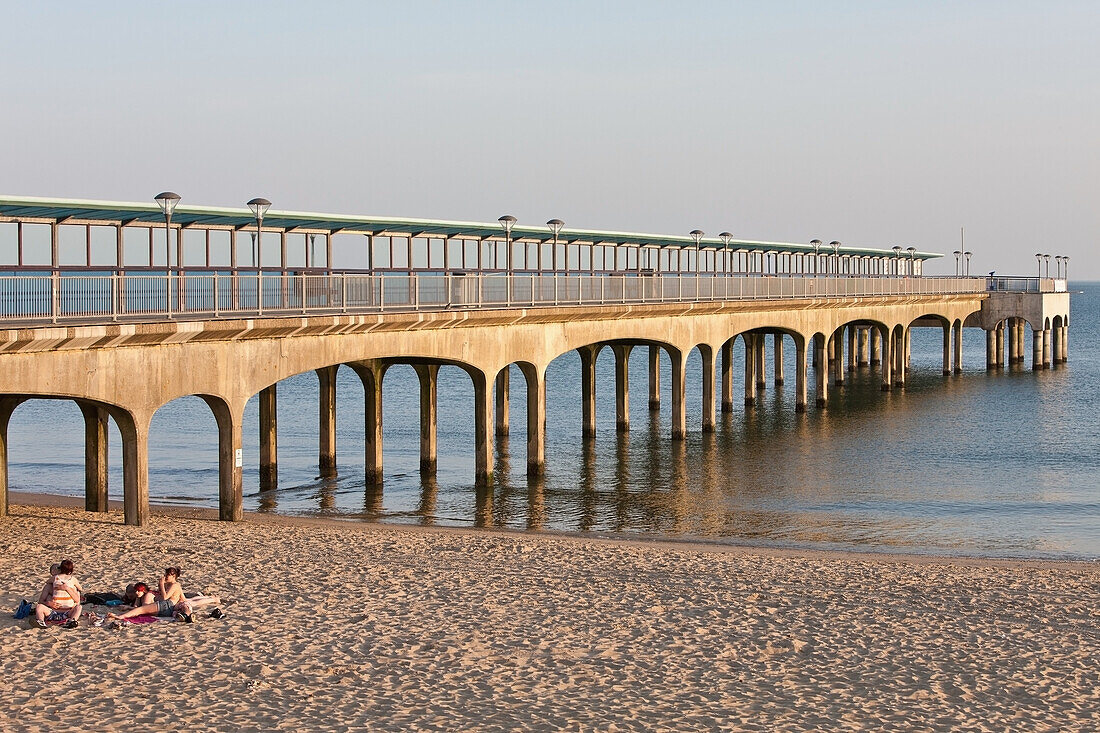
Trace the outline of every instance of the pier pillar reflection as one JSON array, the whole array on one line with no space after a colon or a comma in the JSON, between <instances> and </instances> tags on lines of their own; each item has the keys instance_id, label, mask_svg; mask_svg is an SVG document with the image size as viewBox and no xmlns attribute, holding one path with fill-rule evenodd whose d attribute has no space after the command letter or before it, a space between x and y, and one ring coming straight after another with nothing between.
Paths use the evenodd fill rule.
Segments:
<instances>
[{"instance_id":1,"label":"pier pillar reflection","mask_svg":"<svg viewBox=\"0 0 1100 733\"><path fill-rule=\"evenodd\" d=\"M338 365L316 369L319 382L319 474L322 479L337 476L336 459L336 378Z\"/></svg>"},{"instance_id":2,"label":"pier pillar reflection","mask_svg":"<svg viewBox=\"0 0 1100 733\"><path fill-rule=\"evenodd\" d=\"M629 358L634 346L621 344L613 344L612 351L614 356L615 372L616 406L616 428L618 432L629 432Z\"/></svg>"},{"instance_id":3,"label":"pier pillar reflection","mask_svg":"<svg viewBox=\"0 0 1100 733\"><path fill-rule=\"evenodd\" d=\"M784 369L784 358L783 353L784 345L782 333L778 332L773 335L773 354L774 384L777 386L783 386L785 380Z\"/></svg>"},{"instance_id":4,"label":"pier pillar reflection","mask_svg":"<svg viewBox=\"0 0 1100 733\"><path fill-rule=\"evenodd\" d=\"M437 468L437 398L439 365L433 364L414 365L418 378L420 389L419 401L420 407L420 473L426 476L434 476Z\"/></svg>"},{"instance_id":5,"label":"pier pillar reflection","mask_svg":"<svg viewBox=\"0 0 1100 733\"><path fill-rule=\"evenodd\" d=\"M273 384L259 392L259 485L260 491L268 491L277 488L278 482L277 435L277 385Z\"/></svg>"},{"instance_id":6,"label":"pier pillar reflection","mask_svg":"<svg viewBox=\"0 0 1100 733\"><path fill-rule=\"evenodd\" d=\"M91 512L108 512L108 412L100 406L82 401L76 401L84 417L85 433L85 510Z\"/></svg>"},{"instance_id":7,"label":"pier pillar reflection","mask_svg":"<svg viewBox=\"0 0 1100 733\"><path fill-rule=\"evenodd\" d=\"M730 414L733 410L733 338L722 344L721 351L721 412Z\"/></svg>"},{"instance_id":8,"label":"pier pillar reflection","mask_svg":"<svg viewBox=\"0 0 1100 733\"><path fill-rule=\"evenodd\" d=\"M648 347L648 389L649 401L648 406L651 411L660 411L660 347L652 345Z\"/></svg>"}]
</instances>

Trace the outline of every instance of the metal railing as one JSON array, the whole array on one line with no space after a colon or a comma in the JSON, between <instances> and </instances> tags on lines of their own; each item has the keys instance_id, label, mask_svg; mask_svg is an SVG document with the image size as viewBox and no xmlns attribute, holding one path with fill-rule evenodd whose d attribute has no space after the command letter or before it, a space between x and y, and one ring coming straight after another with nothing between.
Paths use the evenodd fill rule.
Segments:
<instances>
[{"instance_id":1,"label":"metal railing","mask_svg":"<svg viewBox=\"0 0 1100 733\"><path fill-rule=\"evenodd\" d=\"M691 276L663 275L591 276L587 275L420 273L382 274L263 272L174 272L170 274L85 274L68 271L33 275L0 275L0 322L11 326L66 322L87 323L277 316L528 307L551 307L751 300L934 295L984 292L991 287L984 277L799 276Z\"/></svg>"},{"instance_id":2,"label":"metal railing","mask_svg":"<svg viewBox=\"0 0 1100 733\"><path fill-rule=\"evenodd\" d=\"M1060 292L1067 292L1067 280L1058 278L1020 277L989 277L987 281L987 290L997 292L1047 293Z\"/></svg>"}]
</instances>

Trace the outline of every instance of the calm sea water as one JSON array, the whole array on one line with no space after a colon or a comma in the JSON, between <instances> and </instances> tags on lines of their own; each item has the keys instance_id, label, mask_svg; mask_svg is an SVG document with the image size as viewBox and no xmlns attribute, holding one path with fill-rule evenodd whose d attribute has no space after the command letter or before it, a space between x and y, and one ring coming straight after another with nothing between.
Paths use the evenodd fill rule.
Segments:
<instances>
[{"instance_id":1,"label":"calm sea water","mask_svg":"<svg viewBox=\"0 0 1100 733\"><path fill-rule=\"evenodd\" d=\"M258 491L258 410L255 398L245 415L245 510L401 523L609 532L781 546L1100 560L1100 283L1073 283L1069 365L1037 374L1025 367L987 374L984 367L984 332L971 328L964 336L964 375L942 377L940 329L913 329L911 375L905 392L880 392L878 371L863 368L831 396L829 408L799 415L794 412L793 363L787 363L788 387L769 386L757 408L721 415L715 434L700 433L701 377L697 351L688 362L688 439L679 444L669 440L668 369L665 361L664 411L648 410L646 349L636 349L632 359L631 432L623 436L615 432L612 355L605 349L598 361L598 436L592 442L580 439L579 360L573 352L557 359L548 370L546 476L534 481L525 476L523 377L512 372L511 440L497 440L496 476L491 490L473 486L472 388L463 371L446 367L440 370L439 465L435 480L422 480L418 469L418 383L411 366L390 369L384 383L385 479L380 489L363 482L362 387L350 370L341 368L338 383L338 479L317 480L317 382L312 372L279 383L280 488L261 497ZM217 505L217 431L210 410L197 398L182 398L162 408L154 418L150 443L150 495L155 502L202 506ZM75 404L37 401L18 407L9 429L11 489L83 495L83 423ZM112 426L110 495L121 499L121 459L117 429ZM740 403L742 367L735 365L735 402Z\"/></svg>"}]
</instances>

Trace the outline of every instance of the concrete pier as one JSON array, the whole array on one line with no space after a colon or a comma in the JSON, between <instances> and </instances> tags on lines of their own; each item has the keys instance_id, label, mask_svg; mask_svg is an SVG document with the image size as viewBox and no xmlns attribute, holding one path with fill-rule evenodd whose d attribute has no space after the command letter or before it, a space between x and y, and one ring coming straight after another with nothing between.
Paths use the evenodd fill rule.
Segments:
<instances>
[{"instance_id":1,"label":"concrete pier","mask_svg":"<svg viewBox=\"0 0 1100 733\"><path fill-rule=\"evenodd\" d=\"M766 356L765 352L766 336L763 332L755 335L754 351L756 362L755 369L756 385L757 391L764 391L767 385L766 378Z\"/></svg>"},{"instance_id":2,"label":"concrete pier","mask_svg":"<svg viewBox=\"0 0 1100 733\"><path fill-rule=\"evenodd\" d=\"M660 347L650 345L648 348L648 376L649 410L656 412L660 410L661 399L660 384Z\"/></svg>"},{"instance_id":3,"label":"concrete pier","mask_svg":"<svg viewBox=\"0 0 1100 733\"><path fill-rule=\"evenodd\" d=\"M848 365L847 367L849 372L853 372L857 370L858 358L857 334L859 327L849 326L847 328Z\"/></svg>"},{"instance_id":4,"label":"concrete pier","mask_svg":"<svg viewBox=\"0 0 1100 733\"><path fill-rule=\"evenodd\" d=\"M437 406L439 365L434 364L418 364L414 366L419 382L420 432L420 471L422 475L435 475L437 468L437 441L438 423ZM376 416L375 426L381 427L380 422L381 414L372 411ZM368 422L367 427L368 433L374 433L373 426ZM381 469L379 456L377 461L370 462L378 468Z\"/></svg>"},{"instance_id":5,"label":"concrete pier","mask_svg":"<svg viewBox=\"0 0 1100 733\"><path fill-rule=\"evenodd\" d=\"M272 385L259 392L259 455L260 468L259 475L260 491L266 491L276 489L278 485L277 432L277 385Z\"/></svg>"},{"instance_id":6,"label":"concrete pier","mask_svg":"<svg viewBox=\"0 0 1100 733\"><path fill-rule=\"evenodd\" d=\"M859 341L858 346L858 367L867 367L871 365L870 352L871 328L865 326L858 329L858 337Z\"/></svg>"},{"instance_id":7,"label":"concrete pier","mask_svg":"<svg viewBox=\"0 0 1100 733\"><path fill-rule=\"evenodd\" d=\"M103 407L81 401L77 402L83 416L85 427L85 510L91 512L108 512L108 424L109 414Z\"/></svg>"},{"instance_id":8,"label":"concrete pier","mask_svg":"<svg viewBox=\"0 0 1100 733\"><path fill-rule=\"evenodd\" d=\"M827 337L819 332L814 338L814 351L816 355L815 364L816 406L820 408L826 407L828 395L828 359L826 351L827 347L826 343Z\"/></svg>"},{"instance_id":9,"label":"concrete pier","mask_svg":"<svg viewBox=\"0 0 1100 733\"><path fill-rule=\"evenodd\" d=\"M714 432L716 420L715 409L715 353L708 347L699 347L702 364L702 403L701 432L706 433Z\"/></svg>"},{"instance_id":10,"label":"concrete pier","mask_svg":"<svg viewBox=\"0 0 1100 733\"><path fill-rule=\"evenodd\" d=\"M505 367L496 376L494 383L494 427L496 435L502 437L507 436L509 432L509 403L510 375L509 368Z\"/></svg>"},{"instance_id":11,"label":"concrete pier","mask_svg":"<svg viewBox=\"0 0 1100 733\"><path fill-rule=\"evenodd\" d=\"M615 371L616 417L616 428L618 432L628 432L630 423L629 406L629 359L633 346L616 344L611 346L614 357Z\"/></svg>"},{"instance_id":12,"label":"concrete pier","mask_svg":"<svg viewBox=\"0 0 1100 733\"><path fill-rule=\"evenodd\" d=\"M775 333L773 336L773 353L774 383L776 387L784 385L784 357L783 352L784 348L783 337L783 333Z\"/></svg>"},{"instance_id":13,"label":"concrete pier","mask_svg":"<svg viewBox=\"0 0 1100 733\"><path fill-rule=\"evenodd\" d=\"M882 334L878 328L873 327L869 330L870 348L870 353L869 366L879 366L881 362L881 350Z\"/></svg>"},{"instance_id":14,"label":"concrete pier","mask_svg":"<svg viewBox=\"0 0 1100 733\"><path fill-rule=\"evenodd\" d=\"M591 438L596 435L596 388L595 365L600 348L599 344L594 346L584 346L577 349L581 363L581 391L582 413L582 437Z\"/></svg>"},{"instance_id":15,"label":"concrete pier","mask_svg":"<svg viewBox=\"0 0 1100 733\"><path fill-rule=\"evenodd\" d=\"M743 335L745 350L745 356L744 363L745 367L744 394L744 405L752 408L755 404L755 392L754 385L756 381L755 372L757 362L756 353L756 345L757 337L755 334L747 333Z\"/></svg>"},{"instance_id":16,"label":"concrete pier","mask_svg":"<svg viewBox=\"0 0 1100 733\"><path fill-rule=\"evenodd\" d=\"M730 414L733 410L733 340L730 339L723 342L721 349L721 412Z\"/></svg>"},{"instance_id":17,"label":"concrete pier","mask_svg":"<svg viewBox=\"0 0 1100 733\"><path fill-rule=\"evenodd\" d=\"M328 478L337 476L336 453L336 379L338 366L331 366L316 369L319 382L319 477Z\"/></svg>"}]
</instances>

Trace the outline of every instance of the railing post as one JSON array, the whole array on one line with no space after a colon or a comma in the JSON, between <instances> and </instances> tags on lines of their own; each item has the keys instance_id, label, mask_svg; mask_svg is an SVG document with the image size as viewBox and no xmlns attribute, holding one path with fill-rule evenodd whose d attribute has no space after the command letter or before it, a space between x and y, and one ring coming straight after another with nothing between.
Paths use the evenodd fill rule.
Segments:
<instances>
[{"instance_id":1,"label":"railing post","mask_svg":"<svg viewBox=\"0 0 1100 733\"><path fill-rule=\"evenodd\" d=\"M218 274L216 270L213 273L213 310L216 318L219 314L219 289Z\"/></svg>"},{"instance_id":2,"label":"railing post","mask_svg":"<svg viewBox=\"0 0 1100 733\"><path fill-rule=\"evenodd\" d=\"M257 270L257 315L263 315L263 291L262 270Z\"/></svg>"},{"instance_id":3,"label":"railing post","mask_svg":"<svg viewBox=\"0 0 1100 733\"><path fill-rule=\"evenodd\" d=\"M51 273L51 322L55 323L57 322L60 309L60 274L55 268Z\"/></svg>"}]
</instances>

